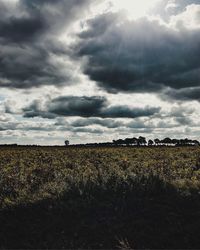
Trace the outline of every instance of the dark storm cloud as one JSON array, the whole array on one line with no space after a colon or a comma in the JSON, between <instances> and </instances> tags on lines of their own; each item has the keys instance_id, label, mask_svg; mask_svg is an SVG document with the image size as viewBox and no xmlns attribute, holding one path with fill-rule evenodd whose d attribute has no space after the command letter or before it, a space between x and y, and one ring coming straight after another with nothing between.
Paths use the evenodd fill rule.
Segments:
<instances>
[{"instance_id":1,"label":"dark storm cloud","mask_svg":"<svg viewBox=\"0 0 200 250\"><path fill-rule=\"evenodd\" d=\"M30 45L19 47L16 45L10 46L5 44L1 53L0 64L1 71L0 72L0 86L5 87L22 88L26 88L37 87L43 85L58 85L62 84L66 81L70 80L71 76L66 72L66 76L60 72L59 68L60 64L55 64L51 62L51 59L47 51L43 48L35 45L29 46Z\"/></svg>"},{"instance_id":2,"label":"dark storm cloud","mask_svg":"<svg viewBox=\"0 0 200 250\"><path fill-rule=\"evenodd\" d=\"M23 109L24 115L24 117L38 117L49 118L49 119L62 116L66 116L66 117L70 116L91 117L98 116L101 111L101 110L107 103L107 101L105 97L101 97L95 96L91 97L81 96L83 97L71 96L63 96L50 100L52 101L47 101L45 105L46 107L42 109L40 105L40 101L38 100L35 101L28 106Z\"/></svg>"},{"instance_id":3,"label":"dark storm cloud","mask_svg":"<svg viewBox=\"0 0 200 250\"><path fill-rule=\"evenodd\" d=\"M161 108L150 107L146 106L145 108L131 108L128 106L113 106L111 107L106 109L101 112L101 116L103 117L116 118L129 118L146 117L151 116L157 113L159 113L160 109Z\"/></svg>"},{"instance_id":4,"label":"dark storm cloud","mask_svg":"<svg viewBox=\"0 0 200 250\"><path fill-rule=\"evenodd\" d=\"M22 42L27 41L31 39L36 35L40 33L46 26L42 19L41 18L27 17L23 17L19 19L14 17L12 17L8 20L0 23L0 37L3 37L3 39L8 41L9 42Z\"/></svg>"},{"instance_id":5,"label":"dark storm cloud","mask_svg":"<svg viewBox=\"0 0 200 250\"><path fill-rule=\"evenodd\" d=\"M56 118L56 115L53 114L48 112L40 111L25 111L24 118L30 118L39 117L48 119L52 119Z\"/></svg>"},{"instance_id":6,"label":"dark storm cloud","mask_svg":"<svg viewBox=\"0 0 200 250\"><path fill-rule=\"evenodd\" d=\"M15 11L18 12L18 15L1 15L0 20L0 36L1 38L10 42L21 42L28 41L33 42L31 39L36 36L51 35L63 29L65 29L79 16L83 10L92 0L61 0L57 1L49 0L19 0L15 7ZM9 12L9 6L6 6L6 2L1 2L0 7L5 11ZM59 26L58 30L54 29Z\"/></svg>"},{"instance_id":7,"label":"dark storm cloud","mask_svg":"<svg viewBox=\"0 0 200 250\"><path fill-rule=\"evenodd\" d=\"M170 89L164 92L163 96L162 94L163 99L168 99L170 98L177 101L200 101L200 88L198 87L194 88L184 88L179 90L175 89Z\"/></svg>"},{"instance_id":8,"label":"dark storm cloud","mask_svg":"<svg viewBox=\"0 0 200 250\"><path fill-rule=\"evenodd\" d=\"M194 30L189 30L185 29L177 31L159 24L157 21L150 21L144 18L136 21L128 21L121 19L119 23L111 12L97 17L88 22L89 28L80 34L80 41L76 47L78 57L87 57L87 62L85 66L84 71L90 78L98 83L101 87L110 92L119 92L117 91L145 93L146 92L159 92L168 87L178 90L187 87L195 87L200 85L200 59L199 55L200 47L200 32L198 29ZM105 21L106 18L106 25L102 31L102 28Z\"/></svg>"},{"instance_id":9,"label":"dark storm cloud","mask_svg":"<svg viewBox=\"0 0 200 250\"><path fill-rule=\"evenodd\" d=\"M114 106L108 107L108 100L104 97L85 97L87 96L79 97L73 96L67 97L60 97L53 100L52 101L49 106L48 111L51 113L62 116L72 116L91 117L114 118L132 118L146 116L151 116L160 111L160 108L152 108L148 107L142 108L131 108L127 106Z\"/></svg>"},{"instance_id":10,"label":"dark storm cloud","mask_svg":"<svg viewBox=\"0 0 200 250\"><path fill-rule=\"evenodd\" d=\"M40 102L36 101L27 107L23 109L24 113L24 117L37 117L37 116L45 118L53 118L61 116L68 117L72 116L87 117L115 118L133 118L140 117L151 116L159 112L160 108L155 107L135 108L129 108L131 107L121 105L108 107L109 103L105 97L95 96L90 97L84 96L79 97L77 96L63 96L50 100L52 101L47 101L46 105L45 110L40 107Z\"/></svg>"},{"instance_id":11,"label":"dark storm cloud","mask_svg":"<svg viewBox=\"0 0 200 250\"><path fill-rule=\"evenodd\" d=\"M56 118L56 115L47 111L41 109L40 102L40 100L36 100L34 101L28 106L23 109L25 119L26 118L30 118L39 117L43 118L52 119Z\"/></svg>"},{"instance_id":12,"label":"dark storm cloud","mask_svg":"<svg viewBox=\"0 0 200 250\"><path fill-rule=\"evenodd\" d=\"M59 97L55 99L53 99L49 105L48 110L50 112L59 116L77 116L88 117L95 116L101 113L102 108L107 104L107 102L106 98L102 97L90 97L82 96L84 97L71 96L67 96L65 97Z\"/></svg>"},{"instance_id":13,"label":"dark storm cloud","mask_svg":"<svg viewBox=\"0 0 200 250\"><path fill-rule=\"evenodd\" d=\"M64 59L66 59L68 49L60 42L58 42L58 36L63 30L67 30L74 20L84 13L84 9L93 1L89 0L62 0L58 1L48 0L44 0L40 1L36 0L19 0L17 4L12 9L10 4L5 1L0 2L0 87L25 88L30 88L45 85L58 85L71 84L72 78L75 83L77 79L73 76L67 67L64 72L60 63L56 62L55 57L60 56Z\"/></svg>"}]
</instances>

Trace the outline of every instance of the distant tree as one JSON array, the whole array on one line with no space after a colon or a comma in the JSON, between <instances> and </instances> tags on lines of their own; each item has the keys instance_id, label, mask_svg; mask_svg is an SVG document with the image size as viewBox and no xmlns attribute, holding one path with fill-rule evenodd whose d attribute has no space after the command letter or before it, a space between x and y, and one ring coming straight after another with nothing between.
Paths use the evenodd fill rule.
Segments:
<instances>
[{"instance_id":1,"label":"distant tree","mask_svg":"<svg viewBox=\"0 0 200 250\"><path fill-rule=\"evenodd\" d=\"M114 140L111 142L115 145L117 145L117 144L116 140Z\"/></svg>"},{"instance_id":2,"label":"distant tree","mask_svg":"<svg viewBox=\"0 0 200 250\"><path fill-rule=\"evenodd\" d=\"M172 144L177 145L179 145L180 144L178 139L172 139L171 143L172 141Z\"/></svg>"},{"instance_id":3,"label":"distant tree","mask_svg":"<svg viewBox=\"0 0 200 250\"><path fill-rule=\"evenodd\" d=\"M150 139L148 142L148 146L152 146L154 142L152 142L154 141Z\"/></svg>"},{"instance_id":4,"label":"distant tree","mask_svg":"<svg viewBox=\"0 0 200 250\"><path fill-rule=\"evenodd\" d=\"M113 140L113 143L116 145L121 145L125 144L125 140L120 139L118 140Z\"/></svg>"},{"instance_id":5,"label":"distant tree","mask_svg":"<svg viewBox=\"0 0 200 250\"><path fill-rule=\"evenodd\" d=\"M128 146L132 144L132 138L126 138L124 141L124 143Z\"/></svg>"},{"instance_id":6,"label":"distant tree","mask_svg":"<svg viewBox=\"0 0 200 250\"><path fill-rule=\"evenodd\" d=\"M190 141L188 138L185 138L184 141L184 145L189 145Z\"/></svg>"},{"instance_id":7,"label":"distant tree","mask_svg":"<svg viewBox=\"0 0 200 250\"><path fill-rule=\"evenodd\" d=\"M132 140L132 144L134 145L138 145L138 139L135 137L133 137Z\"/></svg>"},{"instance_id":8,"label":"distant tree","mask_svg":"<svg viewBox=\"0 0 200 250\"><path fill-rule=\"evenodd\" d=\"M182 147L185 143L186 142L182 139L181 140L180 138L179 143Z\"/></svg>"},{"instance_id":9,"label":"distant tree","mask_svg":"<svg viewBox=\"0 0 200 250\"><path fill-rule=\"evenodd\" d=\"M69 140L65 140L65 145L68 146L69 144Z\"/></svg>"},{"instance_id":10,"label":"distant tree","mask_svg":"<svg viewBox=\"0 0 200 250\"><path fill-rule=\"evenodd\" d=\"M139 144L140 145L146 145L147 143L146 138L141 136L138 138Z\"/></svg>"},{"instance_id":11,"label":"distant tree","mask_svg":"<svg viewBox=\"0 0 200 250\"><path fill-rule=\"evenodd\" d=\"M160 144L160 141L157 137L154 141L155 144L158 145Z\"/></svg>"},{"instance_id":12,"label":"distant tree","mask_svg":"<svg viewBox=\"0 0 200 250\"><path fill-rule=\"evenodd\" d=\"M173 143L172 142L171 138L168 138L168 137L164 139L163 138L162 142L164 145L168 145L168 146Z\"/></svg>"},{"instance_id":13,"label":"distant tree","mask_svg":"<svg viewBox=\"0 0 200 250\"><path fill-rule=\"evenodd\" d=\"M193 141L193 145L198 146L200 146L200 142L197 140L193 140L192 143Z\"/></svg>"}]
</instances>

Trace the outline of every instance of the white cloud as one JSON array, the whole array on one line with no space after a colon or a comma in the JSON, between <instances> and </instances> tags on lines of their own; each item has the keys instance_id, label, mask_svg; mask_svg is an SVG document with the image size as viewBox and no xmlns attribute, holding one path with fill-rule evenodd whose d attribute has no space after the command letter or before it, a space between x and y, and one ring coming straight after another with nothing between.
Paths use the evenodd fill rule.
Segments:
<instances>
[{"instance_id":1,"label":"white cloud","mask_svg":"<svg viewBox=\"0 0 200 250\"><path fill-rule=\"evenodd\" d=\"M200 29L200 5L193 4L188 6L187 6L185 11L177 15L172 16L170 19L170 25L175 28L180 29L186 28L191 30L194 29Z\"/></svg>"}]
</instances>

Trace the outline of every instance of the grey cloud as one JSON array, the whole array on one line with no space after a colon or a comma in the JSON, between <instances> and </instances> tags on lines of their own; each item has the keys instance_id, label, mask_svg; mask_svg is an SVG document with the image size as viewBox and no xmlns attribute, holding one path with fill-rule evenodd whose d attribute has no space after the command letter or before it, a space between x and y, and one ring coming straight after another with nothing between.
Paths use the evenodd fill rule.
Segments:
<instances>
[{"instance_id":1,"label":"grey cloud","mask_svg":"<svg viewBox=\"0 0 200 250\"><path fill-rule=\"evenodd\" d=\"M176 121L174 122L168 121L167 118L158 120L153 118L150 119L152 120L147 119L137 118L132 119L129 121L130 119L129 119L125 121L118 121L111 119L102 119L96 118L80 119L76 120L69 125L72 127L87 127L93 125L98 125L111 129L117 129L117 131L122 128L124 128L124 130L131 129L137 129L141 130L142 129L152 129L150 130L157 129L161 129L172 128L177 127L177 122L180 123L182 118L186 120L186 117L182 116L179 116L174 119ZM188 120L190 120L189 117ZM59 125L58 122L57 125Z\"/></svg>"},{"instance_id":2,"label":"grey cloud","mask_svg":"<svg viewBox=\"0 0 200 250\"><path fill-rule=\"evenodd\" d=\"M1 22L0 25L0 37L3 37L3 39L8 41L11 42L22 42L27 41L31 39L33 39L34 36L40 32L40 34L44 28L45 30L45 25L40 18L36 18L30 17L31 18L23 17L19 19L12 17L6 22Z\"/></svg>"},{"instance_id":3,"label":"grey cloud","mask_svg":"<svg viewBox=\"0 0 200 250\"><path fill-rule=\"evenodd\" d=\"M167 115L162 116L163 121L161 122L164 126L165 123L167 127L169 123L165 121L168 118L173 120L172 127L183 126L187 126L194 127L199 126L195 120L194 117L194 113L195 115L196 111L194 107L186 106L185 105L183 106L179 105L179 106L172 107L166 114Z\"/></svg>"},{"instance_id":4,"label":"grey cloud","mask_svg":"<svg viewBox=\"0 0 200 250\"><path fill-rule=\"evenodd\" d=\"M0 123L0 131L45 131L54 131L55 129L55 128L52 124L36 123L30 123L24 122L14 121L12 122Z\"/></svg>"},{"instance_id":5,"label":"grey cloud","mask_svg":"<svg viewBox=\"0 0 200 250\"><path fill-rule=\"evenodd\" d=\"M92 1L90 0L63 0L57 1L45 0L41 1L35 0L20 0L12 12L9 8L9 4L5 2L0 2L0 55L0 87L17 88L27 88L38 87L44 85L49 85L62 86L68 84L76 83L77 79L68 68L63 70L64 65L55 61L55 57L60 55L63 59L67 59L68 54L68 50L57 38L59 33L68 28L74 20L83 14L84 11ZM4 12L8 14L3 14Z\"/></svg>"},{"instance_id":6,"label":"grey cloud","mask_svg":"<svg viewBox=\"0 0 200 250\"><path fill-rule=\"evenodd\" d=\"M36 100L34 101L28 106L24 108L23 109L24 115L22 115L26 118L30 118L39 117L43 118L52 119L56 118L56 115L47 111L44 110L43 111L41 107L40 100Z\"/></svg>"},{"instance_id":7,"label":"grey cloud","mask_svg":"<svg viewBox=\"0 0 200 250\"><path fill-rule=\"evenodd\" d=\"M103 33L101 25L94 25L95 21L91 21L91 24L87 31L83 31L80 35L81 40L76 47L78 57L85 57L89 60L85 66L84 71L91 79L97 82L99 86L110 92L116 92L120 91L127 92L136 92L140 93L147 92L159 92L168 87L177 90L188 87L196 87L200 85L200 60L198 55L200 48L200 34L199 30L190 31L186 30L176 31L161 25L155 21L150 21L146 19L142 19L135 21L127 21L124 19L118 23L112 13L108 13L96 18L99 22L105 23L105 15L111 16L109 17ZM99 26L100 33L97 32Z\"/></svg>"},{"instance_id":8,"label":"grey cloud","mask_svg":"<svg viewBox=\"0 0 200 250\"><path fill-rule=\"evenodd\" d=\"M66 82L71 80L70 72L62 73L59 69L63 66L52 62L48 51L46 51L44 47L36 45L28 45L20 47L17 45L8 45L2 46L0 43L0 47L2 50L0 58L0 65L1 69L0 76L0 86L3 87L22 88L26 88L37 87L43 85L62 85L66 80Z\"/></svg>"},{"instance_id":9,"label":"grey cloud","mask_svg":"<svg viewBox=\"0 0 200 250\"><path fill-rule=\"evenodd\" d=\"M146 124L146 122L141 120L136 120L129 122L127 125L127 127L135 129L143 129L147 128L145 129L150 129L155 128L155 125L154 125L150 123Z\"/></svg>"},{"instance_id":10,"label":"grey cloud","mask_svg":"<svg viewBox=\"0 0 200 250\"><path fill-rule=\"evenodd\" d=\"M188 116L193 114L194 112L195 114L195 109L189 106L190 107L184 106L175 106L177 107L173 107L169 110L168 115L168 117L182 117L186 115Z\"/></svg>"},{"instance_id":11,"label":"grey cloud","mask_svg":"<svg viewBox=\"0 0 200 250\"><path fill-rule=\"evenodd\" d=\"M14 108L14 107L16 104L17 103L10 101L8 101L4 103L4 109L5 113L10 114L16 114L17 112Z\"/></svg>"},{"instance_id":12,"label":"grey cloud","mask_svg":"<svg viewBox=\"0 0 200 250\"><path fill-rule=\"evenodd\" d=\"M161 0L163 1L159 1L153 9L151 9L150 14L157 15L161 16L165 21L169 21L170 17L173 15L177 15L184 11L186 8L188 6L192 4L199 4L199 0L174 0L173 2L169 0ZM173 3L173 6L172 4L170 8L170 4Z\"/></svg>"},{"instance_id":13,"label":"grey cloud","mask_svg":"<svg viewBox=\"0 0 200 250\"><path fill-rule=\"evenodd\" d=\"M115 22L120 21L121 18L124 18L118 13L110 13L109 15L107 14L102 14L93 19L86 21L86 26L87 24L88 29L83 32L79 34L79 37L83 39L93 38L97 38L100 37L105 34L105 32L109 29L111 29Z\"/></svg>"},{"instance_id":14,"label":"grey cloud","mask_svg":"<svg viewBox=\"0 0 200 250\"><path fill-rule=\"evenodd\" d=\"M103 130L99 129L85 128L75 128L70 130L76 133L85 133L98 134L102 134L105 132Z\"/></svg>"},{"instance_id":15,"label":"grey cloud","mask_svg":"<svg viewBox=\"0 0 200 250\"><path fill-rule=\"evenodd\" d=\"M194 4L199 5L199 0L180 0L182 1L178 0L175 0L174 2L176 5L175 9L176 13L176 14L181 12L185 10L187 6Z\"/></svg>"},{"instance_id":16,"label":"grey cloud","mask_svg":"<svg viewBox=\"0 0 200 250\"><path fill-rule=\"evenodd\" d=\"M170 99L168 98L178 101L194 101L192 100L200 101L200 87L195 87L197 88L183 88L178 90L176 89L169 89L163 92L162 97L164 99Z\"/></svg>"},{"instance_id":17,"label":"grey cloud","mask_svg":"<svg viewBox=\"0 0 200 250\"><path fill-rule=\"evenodd\" d=\"M59 97L55 99L53 99L49 105L48 110L50 112L59 116L77 116L88 117L95 116L101 113L101 109L107 104L106 98L104 97L96 97L98 96L91 97L81 96L83 97L71 96L62 97Z\"/></svg>"},{"instance_id":18,"label":"grey cloud","mask_svg":"<svg viewBox=\"0 0 200 250\"><path fill-rule=\"evenodd\" d=\"M36 112L38 111L25 111L24 118L30 118L39 117L48 119L52 119L56 118L56 115L53 114L48 112L40 111Z\"/></svg>"},{"instance_id":19,"label":"grey cloud","mask_svg":"<svg viewBox=\"0 0 200 250\"><path fill-rule=\"evenodd\" d=\"M102 117L117 118L115 117L122 118L130 118L145 117L151 116L157 113L159 113L160 109L161 108L152 107L154 108L146 106L145 108L131 108L127 106L115 106L108 108L100 113L103 115L102 116Z\"/></svg>"},{"instance_id":20,"label":"grey cloud","mask_svg":"<svg viewBox=\"0 0 200 250\"><path fill-rule=\"evenodd\" d=\"M69 117L71 116L90 117L98 115L103 107L107 104L107 101L105 97L101 97L95 96L91 97L81 96L83 97L71 96L63 96L56 98L46 102L46 105L45 109L41 107L40 102L41 101L37 100L32 103L28 106L23 109L24 115L24 117L35 117L52 118L60 117L64 116Z\"/></svg>"},{"instance_id":21,"label":"grey cloud","mask_svg":"<svg viewBox=\"0 0 200 250\"><path fill-rule=\"evenodd\" d=\"M17 126L15 123L1 123L0 126L0 131L15 130Z\"/></svg>"},{"instance_id":22,"label":"grey cloud","mask_svg":"<svg viewBox=\"0 0 200 250\"><path fill-rule=\"evenodd\" d=\"M185 126L183 125L188 125L186 126L191 125L192 126L193 125L193 121L189 118L191 117L177 117L176 116L175 121L179 123L179 124Z\"/></svg>"},{"instance_id":23,"label":"grey cloud","mask_svg":"<svg viewBox=\"0 0 200 250\"><path fill-rule=\"evenodd\" d=\"M125 123L118 121L116 121L112 119L101 119L95 118L92 118L88 119L79 119L71 123L71 126L76 127L86 127L92 125L98 125L109 128L118 128L125 125L123 124Z\"/></svg>"},{"instance_id":24,"label":"grey cloud","mask_svg":"<svg viewBox=\"0 0 200 250\"><path fill-rule=\"evenodd\" d=\"M57 98L56 98L46 102L46 109L42 109L38 103L39 102L33 102L30 106L23 108L24 113L24 117L35 117L39 116L47 119L49 115L51 119L52 118L61 116L66 117L75 116L84 117L88 117L111 118L134 118L138 117L151 116L159 112L161 108L154 107L150 107L146 106L145 108L131 108L127 106L120 105L116 106L109 106L109 102L105 97L97 96L88 97L84 96L62 96Z\"/></svg>"},{"instance_id":25,"label":"grey cloud","mask_svg":"<svg viewBox=\"0 0 200 250\"><path fill-rule=\"evenodd\" d=\"M110 104L105 97L101 97L95 96L91 97L81 96L83 97L71 96L61 97L52 100L47 110L51 113L62 116L72 116L91 117L114 118L132 118L146 116L151 116L160 111L160 108L151 107L139 108L131 108L127 106L116 106L106 107Z\"/></svg>"},{"instance_id":26,"label":"grey cloud","mask_svg":"<svg viewBox=\"0 0 200 250\"><path fill-rule=\"evenodd\" d=\"M64 28L66 29L70 24L74 20L79 16L84 9L92 0L58 0L60 1L44 0L40 1L36 0L20 0L16 6L16 10L19 14L15 16L11 15L7 17L3 16L0 25L0 37L6 40L7 38L9 42L28 42L28 41L32 43L35 36L51 35L58 31L62 30ZM0 5L4 10L9 12L9 7L2 2ZM57 26L60 29L56 30Z\"/></svg>"}]
</instances>

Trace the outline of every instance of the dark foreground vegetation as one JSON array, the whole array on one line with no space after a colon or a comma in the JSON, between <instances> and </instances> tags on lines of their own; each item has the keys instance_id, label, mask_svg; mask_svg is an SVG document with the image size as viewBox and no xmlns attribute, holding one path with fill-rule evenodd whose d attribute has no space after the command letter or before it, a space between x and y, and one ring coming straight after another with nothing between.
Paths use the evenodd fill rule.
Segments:
<instances>
[{"instance_id":1,"label":"dark foreground vegetation","mask_svg":"<svg viewBox=\"0 0 200 250\"><path fill-rule=\"evenodd\" d=\"M71 148L65 147L61 148L17 147L0 147L0 203L1 207L0 214L0 249L52 249L71 248L98 249L119 248L124 249L128 248L163 249L200 249L200 147L148 148L143 147L135 148L128 147L114 148Z\"/></svg>"}]
</instances>

